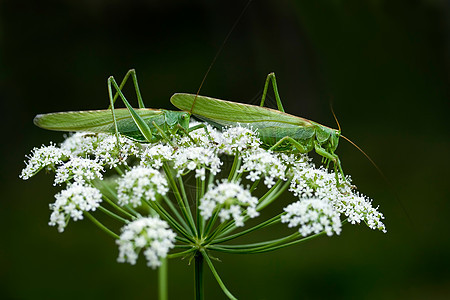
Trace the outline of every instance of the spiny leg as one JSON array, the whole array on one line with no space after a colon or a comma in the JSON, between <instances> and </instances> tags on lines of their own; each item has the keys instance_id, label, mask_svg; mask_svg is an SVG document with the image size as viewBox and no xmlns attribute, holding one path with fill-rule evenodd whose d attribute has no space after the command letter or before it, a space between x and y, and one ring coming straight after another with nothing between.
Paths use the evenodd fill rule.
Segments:
<instances>
[{"instance_id":1,"label":"spiny leg","mask_svg":"<svg viewBox=\"0 0 450 300\"><path fill-rule=\"evenodd\" d=\"M114 102L112 96L112 85L114 87L130 113L135 123L139 130L149 143L153 140L153 136L149 127L141 117L139 116L126 99L116 82L113 76L108 77L108 89L110 100L110 102L113 118L117 140L119 146L119 133L117 125L117 122L114 110Z\"/></svg>"},{"instance_id":2,"label":"spiny leg","mask_svg":"<svg viewBox=\"0 0 450 300\"><path fill-rule=\"evenodd\" d=\"M120 90L122 90L127 81L129 76L130 76L131 74L134 85L138 101L139 108L145 108L141 95L138 84L137 77L135 69L130 69L126 74L123 79L120 85L119 86ZM113 98L113 102L114 104L116 100L120 93L116 92Z\"/></svg>"},{"instance_id":3,"label":"spiny leg","mask_svg":"<svg viewBox=\"0 0 450 300\"><path fill-rule=\"evenodd\" d=\"M272 81L272 84L276 100L277 104L278 110L284 112L284 109L282 105L281 100L279 95L277 86L276 81L275 75L273 72L269 74L268 75L266 79L262 97L260 105L262 108L264 105L264 104L266 96L268 90L269 82Z\"/></svg>"}]
</instances>

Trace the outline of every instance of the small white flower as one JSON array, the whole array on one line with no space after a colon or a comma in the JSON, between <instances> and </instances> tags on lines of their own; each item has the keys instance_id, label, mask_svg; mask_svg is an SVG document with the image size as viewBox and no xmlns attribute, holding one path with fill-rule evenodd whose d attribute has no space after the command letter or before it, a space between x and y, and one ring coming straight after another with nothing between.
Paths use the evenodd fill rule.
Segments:
<instances>
[{"instance_id":1,"label":"small white flower","mask_svg":"<svg viewBox=\"0 0 450 300\"><path fill-rule=\"evenodd\" d=\"M123 177L118 180L118 199L120 205L126 205L130 204L136 207L141 204L142 199L155 201L157 195L165 195L168 191L168 184L166 179L155 169L148 167L138 166L127 172Z\"/></svg>"},{"instance_id":2,"label":"small white flower","mask_svg":"<svg viewBox=\"0 0 450 300\"><path fill-rule=\"evenodd\" d=\"M332 233L340 234L342 225L339 216L339 214L330 203L324 200L316 199L303 199L287 206L284 210L286 213L281 218L281 223L288 223L288 227L299 227L299 232L305 237L311 234L316 234L325 231L328 236L334 235Z\"/></svg>"},{"instance_id":3,"label":"small white flower","mask_svg":"<svg viewBox=\"0 0 450 300\"><path fill-rule=\"evenodd\" d=\"M133 265L135 264L138 257L138 253L143 249L145 249L143 253L147 261L147 266L154 268L161 266L161 258L165 258L167 254L174 246L176 234L171 230L166 222L156 217L149 217L147 218L141 218L126 225L121 229L122 233L120 237L116 242L119 246L119 253L118 262L127 262Z\"/></svg>"},{"instance_id":4,"label":"small white flower","mask_svg":"<svg viewBox=\"0 0 450 300\"><path fill-rule=\"evenodd\" d=\"M246 215L253 219L260 214L256 211L256 206L258 203L258 199L252 196L250 192L238 184L231 182L223 181L208 191L201 200L201 203L199 207L201 215L206 219L210 218L216 210L220 210L219 215L221 222L233 218L236 223L236 226L244 226L244 216Z\"/></svg>"},{"instance_id":5,"label":"small white flower","mask_svg":"<svg viewBox=\"0 0 450 300\"><path fill-rule=\"evenodd\" d=\"M83 219L83 211L95 211L102 200L102 194L95 188L83 185L75 182L74 184L70 185L64 190L55 195L56 203L50 204L50 208L52 211L49 224L51 226L58 226L58 231L63 232L70 218L71 218L75 221Z\"/></svg>"},{"instance_id":6,"label":"small white flower","mask_svg":"<svg viewBox=\"0 0 450 300\"><path fill-rule=\"evenodd\" d=\"M26 162L26 167L22 171L19 177L26 180L33 176L41 170L45 168L50 169L54 168L56 164L57 165L62 163L70 156L70 152L66 150L59 148L52 144L49 146L43 146L40 148L33 148L31 155L27 156L29 162Z\"/></svg>"}]
</instances>

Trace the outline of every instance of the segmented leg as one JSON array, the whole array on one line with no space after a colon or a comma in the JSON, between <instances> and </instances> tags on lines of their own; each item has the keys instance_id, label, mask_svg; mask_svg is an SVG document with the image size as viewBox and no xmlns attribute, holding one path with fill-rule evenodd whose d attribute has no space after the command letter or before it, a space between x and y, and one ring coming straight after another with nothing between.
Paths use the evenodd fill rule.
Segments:
<instances>
[{"instance_id":1,"label":"segmented leg","mask_svg":"<svg viewBox=\"0 0 450 300\"><path fill-rule=\"evenodd\" d=\"M134 85L138 101L139 108L145 108L141 95L140 90L138 84L137 77L135 69L130 69L126 74L121 83L119 86L120 90L122 90L127 81L129 76L130 76L131 74ZM113 102L114 104L116 100L120 93L116 92L113 98Z\"/></svg>"},{"instance_id":2,"label":"segmented leg","mask_svg":"<svg viewBox=\"0 0 450 300\"><path fill-rule=\"evenodd\" d=\"M336 154L330 153L325 150L317 141L314 141L315 152L322 156L331 161L333 161L337 184L339 184L338 173L338 167L340 172L342 177L345 178L341 165L339 158Z\"/></svg>"},{"instance_id":3,"label":"segmented leg","mask_svg":"<svg viewBox=\"0 0 450 300\"><path fill-rule=\"evenodd\" d=\"M110 105L112 113L115 130L115 134L117 139L118 147L120 143L119 140L119 133L114 108L114 100L112 94L112 85L114 87L130 113L141 134L145 137L148 142L151 142L153 139L153 135L149 127L140 116L139 116L126 99L122 92L120 88L117 84L113 76L108 77L108 90L110 101Z\"/></svg>"},{"instance_id":4,"label":"segmented leg","mask_svg":"<svg viewBox=\"0 0 450 300\"><path fill-rule=\"evenodd\" d=\"M264 105L265 99L266 97L269 84L270 81L272 81L272 84L276 100L277 104L278 110L284 112L284 109L282 105L281 100L279 95L277 86L276 81L275 75L273 72L269 74L268 75L266 79L262 97L260 105L262 108Z\"/></svg>"}]
</instances>

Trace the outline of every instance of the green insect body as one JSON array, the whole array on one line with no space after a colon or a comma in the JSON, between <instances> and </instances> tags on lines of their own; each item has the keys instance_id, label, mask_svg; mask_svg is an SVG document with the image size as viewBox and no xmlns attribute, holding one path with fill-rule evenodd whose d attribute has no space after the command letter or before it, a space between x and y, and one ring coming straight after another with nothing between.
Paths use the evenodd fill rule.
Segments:
<instances>
[{"instance_id":1,"label":"green insect body","mask_svg":"<svg viewBox=\"0 0 450 300\"><path fill-rule=\"evenodd\" d=\"M77 111L61 112L37 115L34 120L35 125L45 129L60 131L83 131L97 133L114 133L117 138L117 145L120 146L119 141L119 134L135 141L147 143L153 143L163 140L172 143L169 137L171 135L182 133L189 135L189 132L200 127L206 127L203 125L189 127L190 114L182 111L174 111L153 109L145 108L142 99L137 82L135 71L133 69L128 71L119 87L112 75L108 80L108 87L110 102L110 109L106 110ZM139 104L139 109L133 109L121 91L130 74L132 76ZM126 108L114 109L114 103L119 95ZM113 98L112 88L115 87L116 94Z\"/></svg>"},{"instance_id":2,"label":"green insect body","mask_svg":"<svg viewBox=\"0 0 450 300\"><path fill-rule=\"evenodd\" d=\"M177 111L159 110L146 108L140 109L134 109L151 130L152 136L151 140L147 140L138 127L131 116L127 108L115 109L116 122L119 133L128 138L138 142L148 142L152 143L160 141L164 138L157 128L159 128L164 132L171 134L176 134L181 130L178 125L187 130L189 129L189 114L185 112ZM94 110L90 111L77 111L61 112L37 115L34 119L35 125L45 129L59 131L83 131L97 133L115 133L115 128L111 112L111 110Z\"/></svg>"},{"instance_id":3,"label":"green insect body","mask_svg":"<svg viewBox=\"0 0 450 300\"><path fill-rule=\"evenodd\" d=\"M310 120L285 113L281 104L276 86L275 76L272 72L267 78L261 103L261 106L257 106L239 103L202 96L189 94L174 94L171 98L171 102L178 108L185 111L189 111L196 117L218 128L236 125L237 123L251 127L257 130L264 147L276 151L293 151L303 153L307 153L314 150L325 159L327 163L334 162L336 177L339 171L344 178L344 176L338 156L334 153L338 145L340 135L340 130L333 129ZM268 86L269 80L272 80L279 110L270 109L263 106Z\"/></svg>"}]
</instances>

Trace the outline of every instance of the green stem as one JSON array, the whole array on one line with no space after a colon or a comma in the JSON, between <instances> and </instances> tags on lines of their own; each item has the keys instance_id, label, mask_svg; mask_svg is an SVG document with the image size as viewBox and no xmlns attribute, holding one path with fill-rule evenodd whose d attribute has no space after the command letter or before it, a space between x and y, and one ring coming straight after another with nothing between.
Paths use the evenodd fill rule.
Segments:
<instances>
[{"instance_id":1,"label":"green stem","mask_svg":"<svg viewBox=\"0 0 450 300\"><path fill-rule=\"evenodd\" d=\"M195 285L195 299L198 300L203 300L204 298L203 276L203 254L198 252L195 256L195 264L194 279Z\"/></svg>"},{"instance_id":2,"label":"green stem","mask_svg":"<svg viewBox=\"0 0 450 300\"><path fill-rule=\"evenodd\" d=\"M236 154L234 158L233 164L228 177L228 181L232 182L234 178L235 174L237 170L240 165L240 159L239 155Z\"/></svg>"},{"instance_id":3,"label":"green stem","mask_svg":"<svg viewBox=\"0 0 450 300\"><path fill-rule=\"evenodd\" d=\"M203 248L202 250L200 250L208 265L210 269L218 283L221 288L228 298L233 300L237 300L226 287L219 276L206 252Z\"/></svg>"},{"instance_id":4,"label":"green stem","mask_svg":"<svg viewBox=\"0 0 450 300\"><path fill-rule=\"evenodd\" d=\"M192 242L194 242L192 238L186 231L169 213L156 201L149 201L144 199L144 202L152 208L165 220L179 233Z\"/></svg>"},{"instance_id":5,"label":"green stem","mask_svg":"<svg viewBox=\"0 0 450 300\"><path fill-rule=\"evenodd\" d=\"M196 251L196 248L190 248L190 249L180 252L179 252L172 254L167 255L167 258L170 259L188 255L188 254L193 252Z\"/></svg>"},{"instance_id":6,"label":"green stem","mask_svg":"<svg viewBox=\"0 0 450 300\"><path fill-rule=\"evenodd\" d=\"M287 190L290 185L290 181L286 181L281 187L275 191L273 195L270 195L265 199L259 203L256 209L258 211L262 210L276 199L286 190Z\"/></svg>"},{"instance_id":7,"label":"green stem","mask_svg":"<svg viewBox=\"0 0 450 300\"><path fill-rule=\"evenodd\" d=\"M167 258L163 258L162 260L161 258L161 264L162 263L158 270L158 280L159 300L168 300L168 262Z\"/></svg>"},{"instance_id":8,"label":"green stem","mask_svg":"<svg viewBox=\"0 0 450 300\"><path fill-rule=\"evenodd\" d=\"M111 236L115 239L119 239L120 237L105 226L101 223L94 217L89 213L85 211L82 213L89 218L92 222L105 232Z\"/></svg>"},{"instance_id":9,"label":"green stem","mask_svg":"<svg viewBox=\"0 0 450 300\"><path fill-rule=\"evenodd\" d=\"M196 228L195 223L190 207L186 192L184 187L184 183L182 177L180 176L176 179L178 179L178 181L181 192L182 197L184 201L187 213L188 218L187 221L191 224L193 232L197 234L197 236L199 236Z\"/></svg>"},{"instance_id":10,"label":"green stem","mask_svg":"<svg viewBox=\"0 0 450 300\"><path fill-rule=\"evenodd\" d=\"M98 209L111 217L116 219L124 223L128 223L130 221L128 220L123 218L112 212L105 208L101 206L99 206Z\"/></svg>"},{"instance_id":11,"label":"green stem","mask_svg":"<svg viewBox=\"0 0 450 300\"><path fill-rule=\"evenodd\" d=\"M217 239L212 241L212 244L216 244L228 241L239 237L259 229L272 225L281 221L280 217L284 214L280 212L280 214L255 226L248 229L229 236L222 238Z\"/></svg>"},{"instance_id":12,"label":"green stem","mask_svg":"<svg viewBox=\"0 0 450 300\"><path fill-rule=\"evenodd\" d=\"M166 203L177 218L179 222L183 225L186 230L190 231L189 227L186 222L175 207L170 199L165 195L163 197Z\"/></svg>"},{"instance_id":13,"label":"green stem","mask_svg":"<svg viewBox=\"0 0 450 300\"><path fill-rule=\"evenodd\" d=\"M200 213L200 209L199 209L201 198L203 197L204 191L204 181L199 178L196 178L196 192L197 190L196 197L196 219L198 232L198 236L201 238L203 233L204 225L204 220Z\"/></svg>"},{"instance_id":14,"label":"green stem","mask_svg":"<svg viewBox=\"0 0 450 300\"><path fill-rule=\"evenodd\" d=\"M129 217L133 219L136 219L136 214L134 215L130 214L130 213L123 209L119 206L117 204L102 193L103 195L103 199L109 204L116 209ZM103 187L112 195L114 196L115 194L115 192L106 184L102 182Z\"/></svg>"},{"instance_id":15,"label":"green stem","mask_svg":"<svg viewBox=\"0 0 450 300\"><path fill-rule=\"evenodd\" d=\"M303 238L297 239L293 241L288 241L301 236L298 232L291 235L285 238L280 239L276 242L261 246L251 247L251 244L247 245L238 245L243 249L234 249L233 245L228 245L214 246L208 247L209 249L223 252L227 253L242 254L253 254L264 253L277 250L283 248L303 242L319 236L324 234L327 232L323 231L322 232ZM248 245L250 247L243 248Z\"/></svg>"},{"instance_id":16,"label":"green stem","mask_svg":"<svg viewBox=\"0 0 450 300\"><path fill-rule=\"evenodd\" d=\"M124 172L117 166L115 167L114 168L119 175L122 176L124 175Z\"/></svg>"},{"instance_id":17,"label":"green stem","mask_svg":"<svg viewBox=\"0 0 450 300\"><path fill-rule=\"evenodd\" d=\"M128 217L134 220L135 218L136 220L136 216L135 216L131 214L125 210L123 209L111 200L105 196L103 194L103 199L109 204L117 210L119 211Z\"/></svg>"},{"instance_id":18,"label":"green stem","mask_svg":"<svg viewBox=\"0 0 450 300\"><path fill-rule=\"evenodd\" d=\"M173 177L171 173L170 169L166 163L163 164L163 169L169 182L170 186L172 189L175 197L177 201L183 215L184 219L188 221L189 229L190 233L193 234L197 231L195 231L195 226L191 221L191 220L188 215L188 210L182 198L181 197L179 190Z\"/></svg>"}]
</instances>

